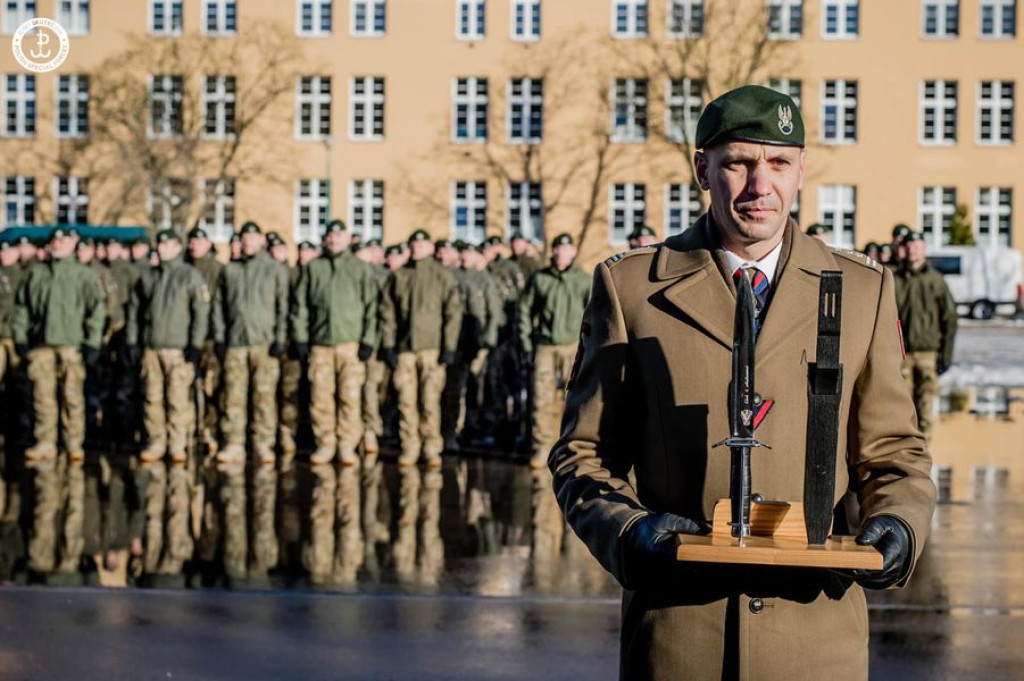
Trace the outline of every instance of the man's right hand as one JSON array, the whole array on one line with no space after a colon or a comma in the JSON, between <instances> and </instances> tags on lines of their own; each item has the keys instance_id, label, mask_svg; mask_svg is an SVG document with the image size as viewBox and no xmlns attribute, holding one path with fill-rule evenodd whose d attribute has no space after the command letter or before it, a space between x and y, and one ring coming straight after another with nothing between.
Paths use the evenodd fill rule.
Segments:
<instances>
[{"instance_id":1,"label":"man's right hand","mask_svg":"<svg viewBox=\"0 0 1024 681\"><path fill-rule=\"evenodd\" d=\"M214 350L220 364L223 365L225 361L227 352L227 344L223 342L215 343Z\"/></svg>"},{"instance_id":2,"label":"man's right hand","mask_svg":"<svg viewBox=\"0 0 1024 681\"><path fill-rule=\"evenodd\" d=\"M395 348L386 348L382 350L382 358L386 365L393 371L397 368L397 354Z\"/></svg>"},{"instance_id":3,"label":"man's right hand","mask_svg":"<svg viewBox=\"0 0 1024 681\"><path fill-rule=\"evenodd\" d=\"M303 363L308 360L310 350L308 343L293 342L290 347L290 354L292 359Z\"/></svg>"},{"instance_id":4,"label":"man's right hand","mask_svg":"<svg viewBox=\"0 0 1024 681\"><path fill-rule=\"evenodd\" d=\"M677 534L706 535L711 531L710 525L702 521L696 521L670 513L661 513L646 516L636 521L629 529L624 537L624 555L625 571L631 576L631 581L646 572L673 564L675 562L678 545Z\"/></svg>"},{"instance_id":5,"label":"man's right hand","mask_svg":"<svg viewBox=\"0 0 1024 681\"><path fill-rule=\"evenodd\" d=\"M124 350L126 361L129 367L138 368L141 358L140 349L138 345L127 345Z\"/></svg>"},{"instance_id":6,"label":"man's right hand","mask_svg":"<svg viewBox=\"0 0 1024 681\"><path fill-rule=\"evenodd\" d=\"M15 344L15 352L19 359L23 362L27 360L29 349L27 345L23 344Z\"/></svg>"}]
</instances>

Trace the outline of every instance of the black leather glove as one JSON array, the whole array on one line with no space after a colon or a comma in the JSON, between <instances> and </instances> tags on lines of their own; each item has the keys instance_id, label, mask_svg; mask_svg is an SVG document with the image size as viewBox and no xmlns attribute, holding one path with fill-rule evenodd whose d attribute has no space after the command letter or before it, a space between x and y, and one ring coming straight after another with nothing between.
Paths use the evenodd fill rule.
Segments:
<instances>
[{"instance_id":1,"label":"black leather glove","mask_svg":"<svg viewBox=\"0 0 1024 681\"><path fill-rule=\"evenodd\" d=\"M290 349L290 355L292 359L304 362L308 359L310 350L309 349L309 343L292 343Z\"/></svg>"},{"instance_id":2,"label":"black leather glove","mask_svg":"<svg viewBox=\"0 0 1024 681\"><path fill-rule=\"evenodd\" d=\"M268 353L271 358L279 359L284 356L285 352L284 347L281 343L275 342L269 346Z\"/></svg>"},{"instance_id":3,"label":"black leather glove","mask_svg":"<svg viewBox=\"0 0 1024 681\"><path fill-rule=\"evenodd\" d=\"M81 355L84 363L87 368L91 369L95 368L99 361L100 357L100 350L84 344L81 348Z\"/></svg>"},{"instance_id":4,"label":"black leather glove","mask_svg":"<svg viewBox=\"0 0 1024 681\"><path fill-rule=\"evenodd\" d=\"M883 555L883 566L881 570L852 570L853 577L862 587L874 589L886 589L896 584L906 576L911 566L911 532L904 522L892 515L881 515L870 519L856 539L858 545L873 546Z\"/></svg>"},{"instance_id":5,"label":"black leather glove","mask_svg":"<svg viewBox=\"0 0 1024 681\"><path fill-rule=\"evenodd\" d=\"M393 371L397 368L397 353L394 348L387 348L382 350L382 358L386 365Z\"/></svg>"},{"instance_id":6,"label":"black leather glove","mask_svg":"<svg viewBox=\"0 0 1024 681\"><path fill-rule=\"evenodd\" d=\"M199 366L201 354L199 349L192 346L188 346L183 351L184 360L196 367Z\"/></svg>"},{"instance_id":7,"label":"black leather glove","mask_svg":"<svg viewBox=\"0 0 1024 681\"><path fill-rule=\"evenodd\" d=\"M358 358L360 362L365 362L370 359L373 353L373 347L369 345L364 343L360 343L358 351Z\"/></svg>"},{"instance_id":8,"label":"black leather glove","mask_svg":"<svg viewBox=\"0 0 1024 681\"><path fill-rule=\"evenodd\" d=\"M128 366L132 368L136 368L139 366L141 359L141 353L138 345L128 345L124 347L125 361Z\"/></svg>"},{"instance_id":9,"label":"black leather glove","mask_svg":"<svg viewBox=\"0 0 1024 681\"><path fill-rule=\"evenodd\" d=\"M15 351L18 357L23 361L27 360L29 349L27 345L23 344L15 344Z\"/></svg>"},{"instance_id":10,"label":"black leather glove","mask_svg":"<svg viewBox=\"0 0 1024 681\"><path fill-rule=\"evenodd\" d=\"M636 521L629 529L624 538L623 554L625 570L633 580L640 574L675 564L678 545L677 534L706 535L711 529L707 523L668 513L649 515Z\"/></svg>"},{"instance_id":11,"label":"black leather glove","mask_svg":"<svg viewBox=\"0 0 1024 681\"><path fill-rule=\"evenodd\" d=\"M226 357L227 349L226 343L220 342L215 343L215 353L218 359L219 363L223 365L225 361Z\"/></svg>"},{"instance_id":12,"label":"black leather glove","mask_svg":"<svg viewBox=\"0 0 1024 681\"><path fill-rule=\"evenodd\" d=\"M940 376L946 373L950 369L949 365L945 364L943 361L939 360L936 367L937 374Z\"/></svg>"},{"instance_id":13,"label":"black leather glove","mask_svg":"<svg viewBox=\"0 0 1024 681\"><path fill-rule=\"evenodd\" d=\"M440 354L439 359L439 364L445 366L450 366L455 364L455 352L451 351L445 351Z\"/></svg>"}]
</instances>

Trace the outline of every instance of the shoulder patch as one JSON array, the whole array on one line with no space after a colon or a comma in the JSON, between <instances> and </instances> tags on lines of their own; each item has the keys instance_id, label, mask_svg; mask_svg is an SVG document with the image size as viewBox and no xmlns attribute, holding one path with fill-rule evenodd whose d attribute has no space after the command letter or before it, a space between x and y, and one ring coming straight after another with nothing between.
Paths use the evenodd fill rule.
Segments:
<instances>
[{"instance_id":1,"label":"shoulder patch","mask_svg":"<svg viewBox=\"0 0 1024 681\"><path fill-rule=\"evenodd\" d=\"M658 249L654 246L648 246L619 253L612 256L604 261L605 265L609 267L627 258L642 254L655 252Z\"/></svg>"},{"instance_id":2,"label":"shoulder patch","mask_svg":"<svg viewBox=\"0 0 1024 681\"><path fill-rule=\"evenodd\" d=\"M855 262L863 266L878 272L882 272L882 266L876 261L865 254L854 250L829 246L829 249L836 255L843 257L848 260Z\"/></svg>"}]
</instances>

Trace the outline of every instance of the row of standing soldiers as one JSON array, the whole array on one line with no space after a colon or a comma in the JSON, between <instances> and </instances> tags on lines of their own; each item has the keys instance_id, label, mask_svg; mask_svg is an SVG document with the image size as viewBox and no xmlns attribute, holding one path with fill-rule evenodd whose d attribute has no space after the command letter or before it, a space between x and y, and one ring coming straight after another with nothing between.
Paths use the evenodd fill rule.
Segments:
<instances>
[{"instance_id":1,"label":"row of standing soldiers","mask_svg":"<svg viewBox=\"0 0 1024 681\"><path fill-rule=\"evenodd\" d=\"M376 240L356 245L344 222L335 219L326 227L321 247L300 243L297 264L288 266L288 245L250 221L232 239L232 261L222 265L202 229L191 230L185 243L175 231L160 231L152 252L147 244L95 243L66 228L55 229L45 250L26 244L0 244L0 374L4 387L4 518L29 517L27 568L35 577L75 573L89 557L82 528L97 525L108 569L126 548L138 574L179 574L190 561L220 559L229 580L272 571L277 561L275 517L279 472L292 468L308 425L311 467L372 467L396 420L398 465L439 468L442 454L468 445L511 450L529 439L532 466L542 466L558 433L561 393L572 365L591 280L575 263L576 248L568 234L553 240L549 267L529 256L527 240L513 236L510 258L497 237L480 246L432 240L423 229L386 251ZM94 486L105 501L102 517L93 519L88 498Z\"/></svg>"}]
</instances>

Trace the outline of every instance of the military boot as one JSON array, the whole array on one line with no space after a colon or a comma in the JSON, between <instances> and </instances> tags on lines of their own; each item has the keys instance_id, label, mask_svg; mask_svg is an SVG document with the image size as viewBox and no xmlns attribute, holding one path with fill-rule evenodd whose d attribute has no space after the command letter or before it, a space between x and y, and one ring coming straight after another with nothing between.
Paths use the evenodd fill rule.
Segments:
<instances>
[{"instance_id":1,"label":"military boot","mask_svg":"<svg viewBox=\"0 0 1024 681\"><path fill-rule=\"evenodd\" d=\"M242 444L229 444L216 454L217 459L218 469L222 470L233 469L244 467L245 459L245 450Z\"/></svg>"},{"instance_id":2,"label":"military boot","mask_svg":"<svg viewBox=\"0 0 1024 681\"><path fill-rule=\"evenodd\" d=\"M324 445L319 447L310 455L310 461L311 465L325 465L332 462L336 454L336 445Z\"/></svg>"},{"instance_id":3,"label":"military boot","mask_svg":"<svg viewBox=\"0 0 1024 681\"><path fill-rule=\"evenodd\" d=\"M359 465L359 458L357 454L353 449L339 445L337 451L340 463L342 467L353 467Z\"/></svg>"}]
</instances>

